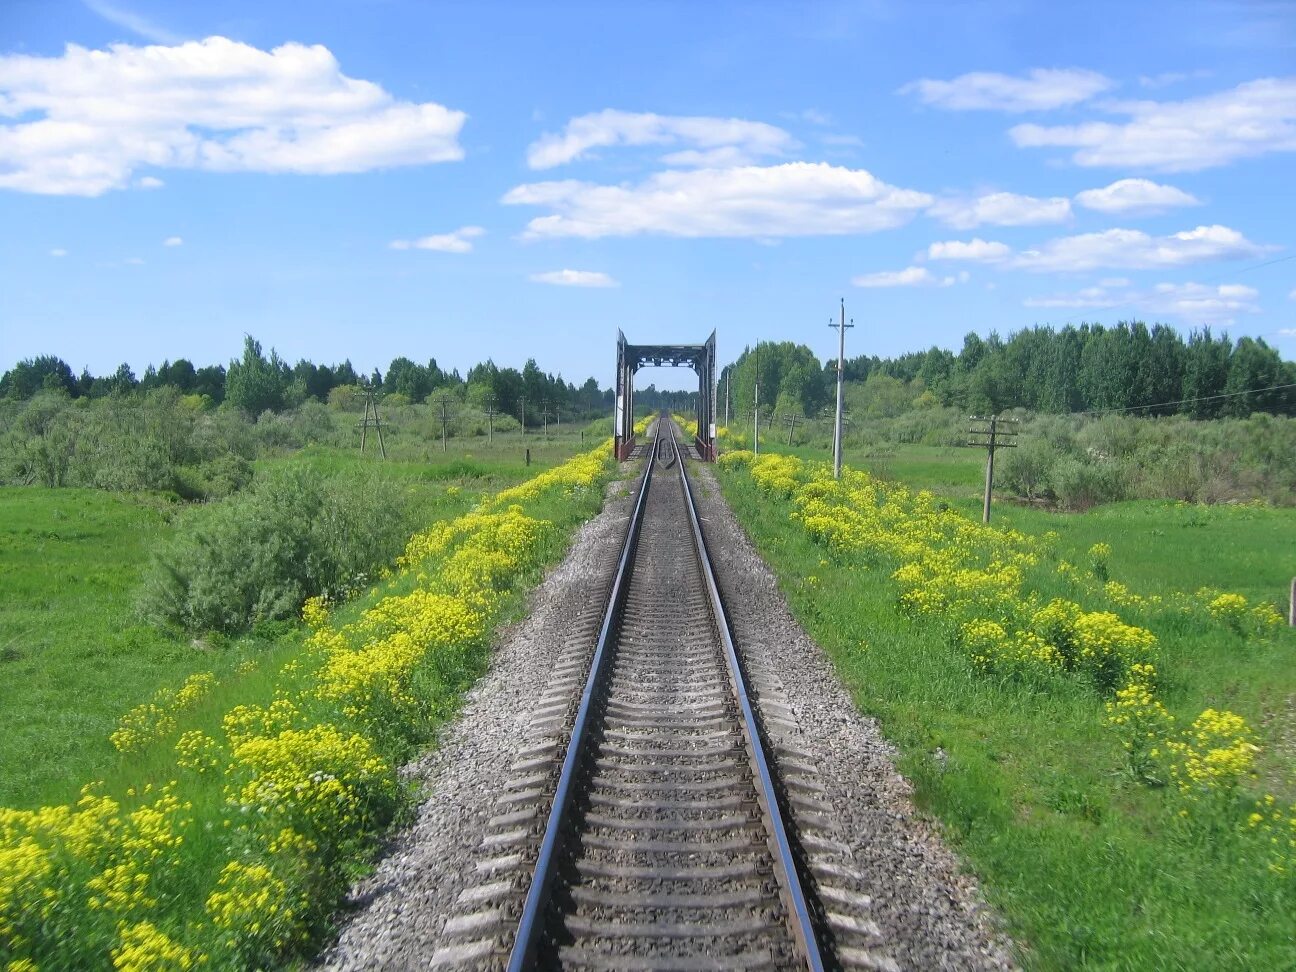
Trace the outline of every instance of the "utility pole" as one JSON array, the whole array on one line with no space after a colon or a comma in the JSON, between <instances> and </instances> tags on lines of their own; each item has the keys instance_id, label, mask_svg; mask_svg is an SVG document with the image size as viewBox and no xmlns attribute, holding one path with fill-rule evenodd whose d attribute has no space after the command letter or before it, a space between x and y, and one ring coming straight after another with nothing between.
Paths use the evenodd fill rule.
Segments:
<instances>
[{"instance_id":1,"label":"utility pole","mask_svg":"<svg viewBox=\"0 0 1296 972\"><path fill-rule=\"evenodd\" d=\"M542 403L542 412L543 432L545 440L548 441L548 426L549 410L551 406L550 402L546 401Z\"/></svg>"},{"instance_id":2,"label":"utility pole","mask_svg":"<svg viewBox=\"0 0 1296 972\"><path fill-rule=\"evenodd\" d=\"M724 373L725 385L725 427L727 428L730 423L730 392L732 377L732 367L725 369Z\"/></svg>"},{"instance_id":3,"label":"utility pole","mask_svg":"<svg viewBox=\"0 0 1296 972\"><path fill-rule=\"evenodd\" d=\"M757 344L755 354L754 406L753 421L753 455L759 455L759 379L760 375L759 368L759 344Z\"/></svg>"},{"instance_id":4,"label":"utility pole","mask_svg":"<svg viewBox=\"0 0 1296 972\"><path fill-rule=\"evenodd\" d=\"M525 436L526 427L525 424L525 408L526 400L525 396L521 396L519 400L521 413L521 434L524 439Z\"/></svg>"},{"instance_id":5,"label":"utility pole","mask_svg":"<svg viewBox=\"0 0 1296 972\"><path fill-rule=\"evenodd\" d=\"M486 410L488 418L488 444L493 444L493 417L496 413L495 404L495 400L492 396L487 399L486 406Z\"/></svg>"},{"instance_id":6,"label":"utility pole","mask_svg":"<svg viewBox=\"0 0 1296 972\"><path fill-rule=\"evenodd\" d=\"M361 454L364 454L367 434L367 430L370 425L372 413L372 423L377 432L381 456L385 461L387 456L373 388L367 381L364 386L366 395L365 409L362 423L360 425L362 435L360 446Z\"/></svg>"},{"instance_id":7,"label":"utility pole","mask_svg":"<svg viewBox=\"0 0 1296 972\"><path fill-rule=\"evenodd\" d=\"M846 321L844 307L844 297L841 301L841 314L839 323L830 322L829 326L839 329L839 354L837 372L836 405L833 447L834 479L840 479L842 462L842 444L844 397L844 344L845 330L854 326L853 319L849 325Z\"/></svg>"},{"instance_id":8,"label":"utility pole","mask_svg":"<svg viewBox=\"0 0 1296 972\"><path fill-rule=\"evenodd\" d=\"M783 419L789 428L788 441L790 447L793 443L793 437L796 426L801 422L801 418L794 413Z\"/></svg>"},{"instance_id":9,"label":"utility pole","mask_svg":"<svg viewBox=\"0 0 1296 972\"><path fill-rule=\"evenodd\" d=\"M441 433L443 448L443 453L447 452L447 401L443 395L438 401L440 415Z\"/></svg>"},{"instance_id":10,"label":"utility pole","mask_svg":"<svg viewBox=\"0 0 1296 972\"><path fill-rule=\"evenodd\" d=\"M999 448L1016 448L1016 420L999 418L992 416L970 416L972 422L980 423L979 427L974 425L969 431L969 446L986 448L988 454L986 472L983 511L983 524L990 524L995 451Z\"/></svg>"}]
</instances>

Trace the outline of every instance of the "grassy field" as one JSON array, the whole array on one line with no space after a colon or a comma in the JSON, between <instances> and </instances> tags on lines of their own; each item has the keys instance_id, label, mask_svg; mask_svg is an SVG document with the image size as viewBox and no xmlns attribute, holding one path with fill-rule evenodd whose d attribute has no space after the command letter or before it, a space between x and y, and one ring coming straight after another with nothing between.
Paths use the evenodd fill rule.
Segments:
<instances>
[{"instance_id":1,"label":"grassy field","mask_svg":"<svg viewBox=\"0 0 1296 972\"><path fill-rule=\"evenodd\" d=\"M1159 697L1184 727L1208 707L1236 711L1253 727L1262 751L1241 793L1221 806L1194 805L1188 817L1175 786L1149 786L1129 772L1121 740L1105 723L1104 693L1073 677L1029 681L981 674L938 628L901 610L890 568L873 569L851 557L831 555L789 516L791 503L761 489L739 468L720 475L725 494L781 581L795 613L831 657L862 710L876 717L902 754L900 768L914 784L917 803L934 816L983 880L989 898L1004 916L1028 967L1041 969L1296 968L1291 916L1296 912L1296 880L1269 872L1270 846L1245 825L1256 795L1268 792L1287 804L1296 799L1296 635L1284 627L1267 638L1248 637L1200 617L1175 617L1166 612L1138 615L1084 594L1049 571L1032 575L1027 584L1042 598L1074 597L1091 610L1117 611L1158 636ZM1110 545L1109 576L1144 596L1214 587L1286 608L1286 587L1296 569L1296 511L1136 502L1068 515L996 503L995 521L1038 537L1052 530L1055 558L1087 568L1089 547L1100 541ZM980 461L975 453L912 448L860 464L932 491L977 520Z\"/></svg>"},{"instance_id":2,"label":"grassy field","mask_svg":"<svg viewBox=\"0 0 1296 972\"><path fill-rule=\"evenodd\" d=\"M215 712L242 695L257 696L262 690L254 673L234 674L246 662L264 663L292 655L300 639L292 625L269 625L244 638L172 638L138 621L133 602L151 551L166 538L186 508L157 496L86 489L0 487L0 711L5 712L7 731L0 736L0 806L31 807L73 799L84 782L121 774L125 761L107 739L126 710L149 700L160 687L177 687L193 672L213 672L222 686L211 706ZM512 485L566 460L583 447L579 430L572 427L559 436L498 437L493 449L483 440L451 440L449 452L432 451L427 461L389 461L380 465L384 473L409 483L428 523L466 512L481 494ZM283 458L258 460L258 469L301 463L325 476L377 464L379 460L343 450L310 448ZM525 448L531 449L531 465L525 464Z\"/></svg>"}]
</instances>

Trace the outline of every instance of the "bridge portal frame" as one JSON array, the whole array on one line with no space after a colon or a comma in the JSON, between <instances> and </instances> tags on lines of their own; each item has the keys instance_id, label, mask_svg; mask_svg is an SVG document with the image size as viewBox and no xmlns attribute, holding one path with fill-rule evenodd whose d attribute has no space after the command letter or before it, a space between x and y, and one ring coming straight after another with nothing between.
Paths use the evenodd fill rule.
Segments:
<instances>
[{"instance_id":1,"label":"bridge portal frame","mask_svg":"<svg viewBox=\"0 0 1296 972\"><path fill-rule=\"evenodd\" d=\"M693 345L634 345L627 343L623 332L618 329L616 387L614 429L614 452L619 461L629 460L634 448L634 375L642 366L691 366L697 374L699 381L696 446L699 456L705 461L714 461L716 457L715 439L716 371L716 331L712 332L705 343Z\"/></svg>"}]
</instances>

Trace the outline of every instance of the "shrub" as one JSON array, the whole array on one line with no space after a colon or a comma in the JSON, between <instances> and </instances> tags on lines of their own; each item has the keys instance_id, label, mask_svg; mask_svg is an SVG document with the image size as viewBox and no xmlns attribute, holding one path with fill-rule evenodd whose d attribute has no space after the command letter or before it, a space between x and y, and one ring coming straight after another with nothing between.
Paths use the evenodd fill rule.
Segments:
<instances>
[{"instance_id":1,"label":"shrub","mask_svg":"<svg viewBox=\"0 0 1296 972\"><path fill-rule=\"evenodd\" d=\"M406 492L396 483L367 473L322 480L301 468L289 468L258 482L244 494L192 513L150 565L140 595L140 610L153 622L192 630L239 631L261 621L293 617L308 597L342 598L365 583L378 568L395 558L412 529L413 507Z\"/></svg>"}]
</instances>

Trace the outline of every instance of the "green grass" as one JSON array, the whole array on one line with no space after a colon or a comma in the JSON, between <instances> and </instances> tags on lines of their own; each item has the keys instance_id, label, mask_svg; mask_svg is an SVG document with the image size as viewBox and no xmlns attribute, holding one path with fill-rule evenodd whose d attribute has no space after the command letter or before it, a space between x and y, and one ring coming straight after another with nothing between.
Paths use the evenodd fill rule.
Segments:
<instances>
[{"instance_id":1,"label":"green grass","mask_svg":"<svg viewBox=\"0 0 1296 972\"><path fill-rule=\"evenodd\" d=\"M188 675L210 670L222 686L202 708L216 714L235 704L260 699L268 690L262 675L234 676L238 664L252 658L271 673L296 650L300 638L293 625L267 625L251 635L235 639L170 637L138 621L134 608L135 595L152 549L166 538L184 507L147 494L119 494L100 490L0 487L0 709L7 729L0 737L0 806L26 808L72 800L85 782L134 775L138 757L125 762L107 739L123 714L164 687L178 687ZM459 442L425 462L393 460L382 464L383 471L412 484L426 523L467 511L480 495L521 481L572 456L582 445L579 434L550 438L528 435L532 464L511 443ZM285 458L258 460L257 468L300 462L326 476L380 461L354 453L313 447ZM447 494L448 486L459 486L458 496Z\"/></svg>"},{"instance_id":2,"label":"green grass","mask_svg":"<svg viewBox=\"0 0 1296 972\"><path fill-rule=\"evenodd\" d=\"M917 804L936 819L982 880L989 899L1004 917L1028 967L1040 969L1296 968L1291 916L1296 913L1296 886L1267 873L1265 850L1236 827L1247 808L1235 807L1229 819L1181 826L1172 794L1136 782L1125 769L1120 743L1104 726L1102 701L1091 688L1067 677L1032 685L983 677L937 631L898 612L888 570L868 570L846 558L831 558L788 518L790 505L758 491L746 471L721 473L725 495L777 575L795 614L829 655L860 708L876 718L901 753L899 768L914 784ZM1000 506L995 515L1028 532L1057 531L1061 555L1084 564L1087 547L1100 539L1112 544L1111 576L1144 593L1212 585L1275 601L1276 582L1296 571L1286 551L1296 549L1296 512L1283 510L1198 510L1135 502L1071 516ZM1164 702L1184 721L1211 705L1238 711L1257 729L1266 750L1256 787L1294 799L1296 637L1285 630L1266 645L1246 640L1212 623L1162 617L1145 621L1161 639ZM941 456L907 458L921 471L916 486L957 477L940 468ZM1032 585L1047 597L1070 593L1041 574ZM979 504L946 494L979 515Z\"/></svg>"}]
</instances>

